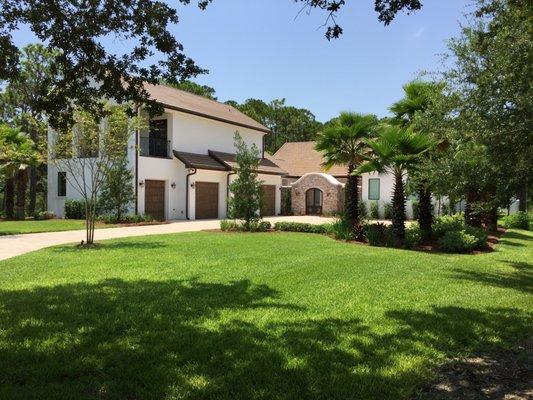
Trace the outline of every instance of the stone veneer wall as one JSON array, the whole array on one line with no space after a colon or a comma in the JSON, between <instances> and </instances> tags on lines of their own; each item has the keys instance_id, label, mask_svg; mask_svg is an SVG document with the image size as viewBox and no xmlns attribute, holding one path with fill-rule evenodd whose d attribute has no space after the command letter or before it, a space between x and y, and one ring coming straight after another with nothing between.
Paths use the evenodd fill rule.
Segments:
<instances>
[{"instance_id":1,"label":"stone veneer wall","mask_svg":"<svg viewBox=\"0 0 533 400\"><path fill-rule=\"evenodd\" d=\"M306 211L305 204L305 195L308 189L317 188L321 190L323 194L322 214L340 212L343 208L344 189L342 184L334 178L332 176L321 173L310 173L303 176L297 181L292 184L291 193L292 211L294 215L304 215Z\"/></svg>"}]
</instances>

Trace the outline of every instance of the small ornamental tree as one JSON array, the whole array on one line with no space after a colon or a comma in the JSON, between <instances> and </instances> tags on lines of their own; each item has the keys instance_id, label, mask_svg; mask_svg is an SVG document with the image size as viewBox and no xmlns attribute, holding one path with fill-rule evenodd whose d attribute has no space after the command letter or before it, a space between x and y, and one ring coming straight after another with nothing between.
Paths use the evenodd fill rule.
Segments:
<instances>
[{"instance_id":1,"label":"small ornamental tree","mask_svg":"<svg viewBox=\"0 0 533 400\"><path fill-rule=\"evenodd\" d=\"M67 131L55 135L53 151L49 160L61 171L66 172L66 178L71 187L77 192L85 203L86 233L86 241L88 245L93 244L96 215L96 209L107 171L126 153L128 140L134 130L139 127L139 121L135 118L129 118L127 107L108 104L104 106L106 117L101 122L96 115L86 111L77 109L74 115L74 126Z\"/></svg>"},{"instance_id":2,"label":"small ornamental tree","mask_svg":"<svg viewBox=\"0 0 533 400\"><path fill-rule=\"evenodd\" d=\"M234 171L237 173L237 177L230 185L230 190L233 196L229 200L229 217L243 220L245 230L252 230L252 225L260 220L260 211L262 203L262 182L258 178L257 170L260 162L259 156L260 154L259 150L255 144L249 148L237 131L234 136L234 143L237 150L236 155L236 160L237 166Z\"/></svg>"},{"instance_id":3,"label":"small ornamental tree","mask_svg":"<svg viewBox=\"0 0 533 400\"><path fill-rule=\"evenodd\" d=\"M104 171L104 178L100 195L100 212L111 214L118 222L122 221L123 216L128 213L131 203L135 200L133 184L133 173L128 164L127 157L120 157L110 166Z\"/></svg>"}]
</instances>

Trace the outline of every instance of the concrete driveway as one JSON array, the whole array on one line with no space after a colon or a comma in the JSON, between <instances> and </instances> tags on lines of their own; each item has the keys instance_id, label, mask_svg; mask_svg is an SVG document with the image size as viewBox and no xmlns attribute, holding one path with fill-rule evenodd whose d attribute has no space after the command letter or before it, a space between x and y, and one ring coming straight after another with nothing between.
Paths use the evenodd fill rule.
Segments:
<instances>
[{"instance_id":1,"label":"concrete driveway","mask_svg":"<svg viewBox=\"0 0 533 400\"><path fill-rule=\"evenodd\" d=\"M37 250L47 247L63 244L80 242L85 239L85 230L53 232L0 236L0 260L6 259ZM156 225L138 226L98 229L95 232L95 240L101 240L127 237L188 232L199 231L219 228L220 220L198 220L194 221L177 221L166 224ZM304 222L316 224L332 221L331 218L312 216L283 216L279 217L270 217L264 219L273 223L280 221Z\"/></svg>"}]
</instances>

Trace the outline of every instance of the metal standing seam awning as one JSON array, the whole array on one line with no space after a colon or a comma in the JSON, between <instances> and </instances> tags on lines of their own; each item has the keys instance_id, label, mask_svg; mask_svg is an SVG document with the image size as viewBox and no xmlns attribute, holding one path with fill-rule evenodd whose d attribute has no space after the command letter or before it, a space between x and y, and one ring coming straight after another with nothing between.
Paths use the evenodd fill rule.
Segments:
<instances>
[{"instance_id":1,"label":"metal standing seam awning","mask_svg":"<svg viewBox=\"0 0 533 400\"><path fill-rule=\"evenodd\" d=\"M201 154L177 151L173 150L174 156L182 162L188 168L221 171L232 171L236 169L237 165L234 154L208 150L208 154ZM262 174L283 175L288 174L271 161L265 158L262 158L257 172Z\"/></svg>"}]
</instances>

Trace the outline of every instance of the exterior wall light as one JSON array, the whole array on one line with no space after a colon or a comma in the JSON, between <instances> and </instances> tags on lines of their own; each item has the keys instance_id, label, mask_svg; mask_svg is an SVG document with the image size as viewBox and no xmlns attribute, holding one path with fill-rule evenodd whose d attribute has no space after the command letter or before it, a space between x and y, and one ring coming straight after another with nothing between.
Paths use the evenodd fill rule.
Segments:
<instances>
[{"instance_id":1,"label":"exterior wall light","mask_svg":"<svg viewBox=\"0 0 533 400\"><path fill-rule=\"evenodd\" d=\"M191 188L195 188L195 182L192 182L190 185Z\"/></svg>"},{"instance_id":2,"label":"exterior wall light","mask_svg":"<svg viewBox=\"0 0 533 400\"><path fill-rule=\"evenodd\" d=\"M145 184L144 180L143 180L139 182L139 187L142 187L140 188L144 187L144 183Z\"/></svg>"},{"instance_id":3,"label":"exterior wall light","mask_svg":"<svg viewBox=\"0 0 533 400\"><path fill-rule=\"evenodd\" d=\"M176 188L176 183L174 182L171 183L171 188L174 189Z\"/></svg>"}]
</instances>

